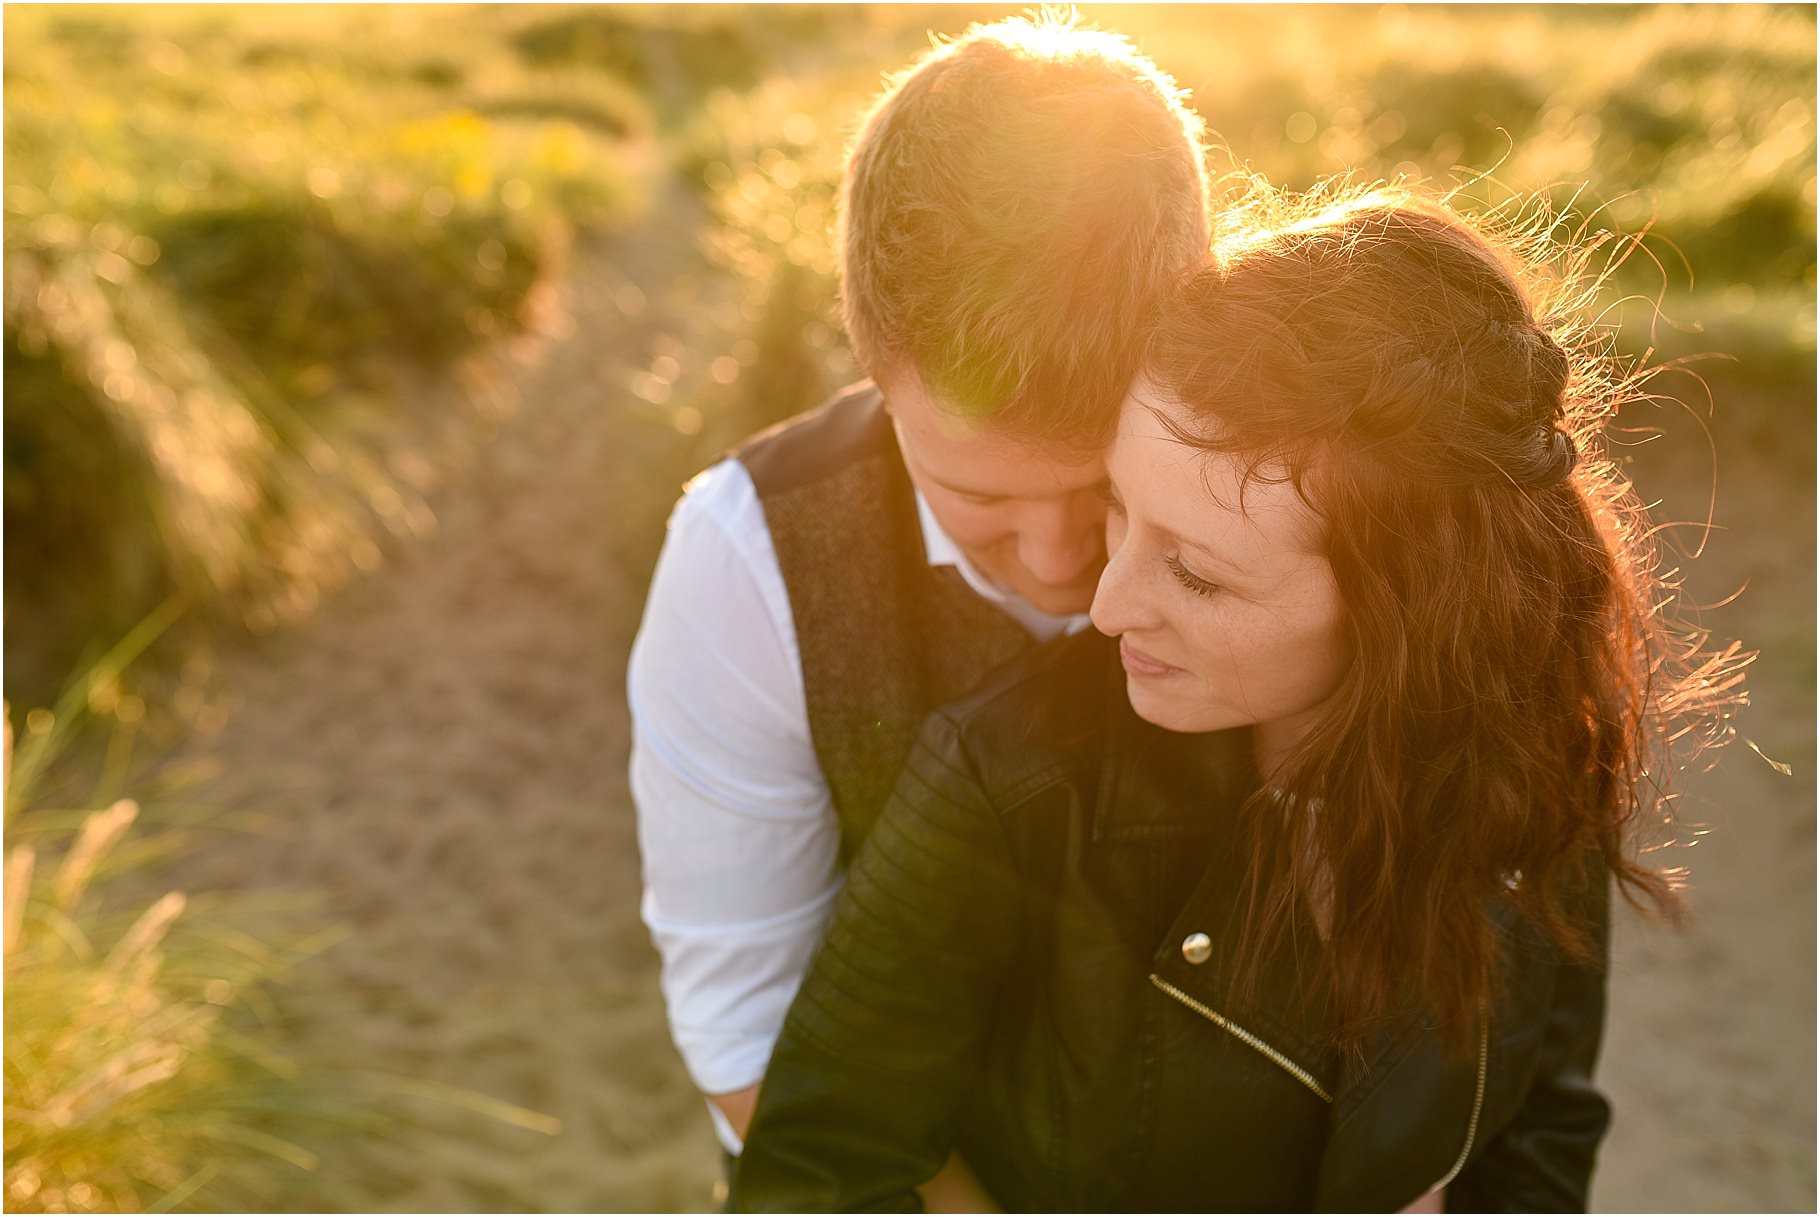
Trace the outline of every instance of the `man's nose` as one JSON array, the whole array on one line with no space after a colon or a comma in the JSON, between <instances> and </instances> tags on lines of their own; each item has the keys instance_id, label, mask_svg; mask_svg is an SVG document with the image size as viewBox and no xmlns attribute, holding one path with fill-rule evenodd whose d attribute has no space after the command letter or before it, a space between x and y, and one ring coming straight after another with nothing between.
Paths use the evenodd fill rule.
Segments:
<instances>
[{"instance_id":1,"label":"man's nose","mask_svg":"<svg viewBox=\"0 0 1820 1217\"><path fill-rule=\"evenodd\" d=\"M1102 521L1091 511L1071 503L1044 507L1041 513L1026 522L1019 535L1019 559L1028 571L1043 583L1054 586L1069 585L1094 574L1104 559L1104 533Z\"/></svg>"}]
</instances>

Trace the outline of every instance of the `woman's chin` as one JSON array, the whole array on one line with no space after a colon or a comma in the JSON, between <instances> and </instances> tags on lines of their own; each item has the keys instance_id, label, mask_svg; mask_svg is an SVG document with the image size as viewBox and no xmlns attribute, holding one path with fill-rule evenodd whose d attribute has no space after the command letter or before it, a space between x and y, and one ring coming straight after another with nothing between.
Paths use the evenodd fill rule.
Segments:
<instances>
[{"instance_id":1,"label":"woman's chin","mask_svg":"<svg viewBox=\"0 0 1820 1217\"><path fill-rule=\"evenodd\" d=\"M1132 709L1142 719L1162 729L1183 733L1198 733L1218 729L1226 724L1211 721L1217 717L1205 707L1184 704L1181 699L1158 694L1148 678L1127 674L1127 693Z\"/></svg>"}]
</instances>

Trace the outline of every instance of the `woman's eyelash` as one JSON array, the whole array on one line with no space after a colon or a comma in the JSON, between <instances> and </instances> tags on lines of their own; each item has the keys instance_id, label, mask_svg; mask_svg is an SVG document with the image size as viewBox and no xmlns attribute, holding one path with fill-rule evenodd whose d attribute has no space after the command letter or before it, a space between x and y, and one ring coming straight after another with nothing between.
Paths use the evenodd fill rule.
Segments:
<instances>
[{"instance_id":1,"label":"woman's eyelash","mask_svg":"<svg viewBox=\"0 0 1820 1217\"><path fill-rule=\"evenodd\" d=\"M1109 482L1101 482L1094 489L1099 499L1110 508L1123 510L1123 504Z\"/></svg>"},{"instance_id":2,"label":"woman's eyelash","mask_svg":"<svg viewBox=\"0 0 1820 1217\"><path fill-rule=\"evenodd\" d=\"M1198 595L1210 597L1219 590L1219 586L1202 578L1191 571L1181 562L1178 556L1171 554L1166 557L1165 561L1172 574L1184 587Z\"/></svg>"}]
</instances>

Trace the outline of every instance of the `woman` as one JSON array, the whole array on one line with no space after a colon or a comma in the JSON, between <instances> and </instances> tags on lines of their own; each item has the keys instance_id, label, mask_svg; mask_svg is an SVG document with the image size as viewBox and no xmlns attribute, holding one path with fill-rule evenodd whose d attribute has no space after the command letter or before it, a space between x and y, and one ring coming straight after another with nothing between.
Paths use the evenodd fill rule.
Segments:
<instances>
[{"instance_id":1,"label":"woman","mask_svg":"<svg viewBox=\"0 0 1820 1217\"><path fill-rule=\"evenodd\" d=\"M1638 863L1630 826L1662 805L1660 752L1672 734L1703 723L1715 739L1744 659L1674 644L1646 545L1647 523L1598 436L1627 387L1539 289L1572 287L1555 266L1525 265L1443 206L1381 192L1329 205L1271 199L1230 217L1212 258L1166 306L1110 455L1109 554L1088 633L1047 648L932 720L849 884L772 1061L734 1191L746 1209L914 1209L914 1190L956 1148L1003 1207L1052 1211L1508 1209L1580 1209L1609 1109L1589 1081L1603 1021L1607 886L1673 910L1668 878Z\"/></svg>"}]
</instances>

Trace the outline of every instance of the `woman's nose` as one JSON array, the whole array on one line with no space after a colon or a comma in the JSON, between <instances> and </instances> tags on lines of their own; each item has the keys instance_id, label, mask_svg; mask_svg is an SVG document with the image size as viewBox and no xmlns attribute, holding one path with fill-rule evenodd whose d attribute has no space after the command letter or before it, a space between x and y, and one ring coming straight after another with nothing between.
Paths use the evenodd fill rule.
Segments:
<instances>
[{"instance_id":1,"label":"woman's nose","mask_svg":"<svg viewBox=\"0 0 1820 1217\"><path fill-rule=\"evenodd\" d=\"M1128 548L1121 546L1113 530L1108 531L1109 557L1100 577L1089 612L1092 623L1101 634L1117 636L1142 627L1146 616L1138 583L1132 576L1132 556Z\"/></svg>"}]
</instances>

